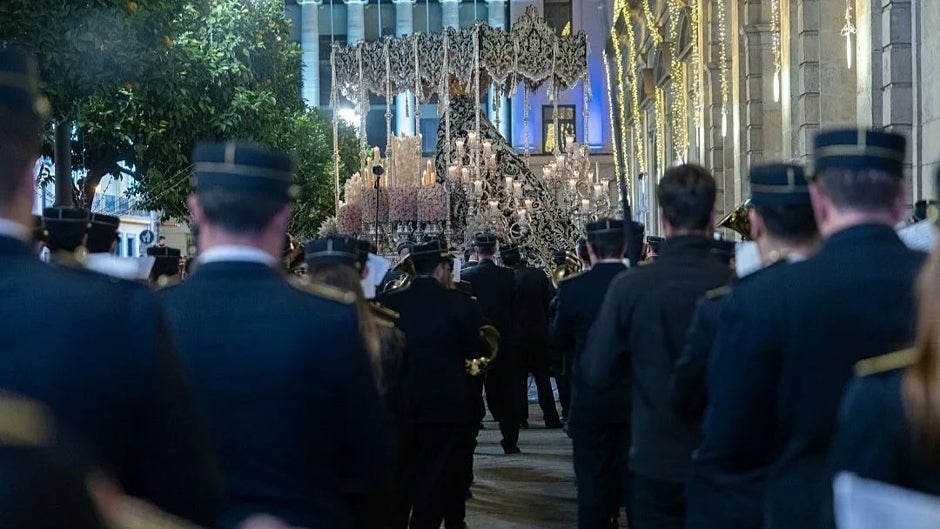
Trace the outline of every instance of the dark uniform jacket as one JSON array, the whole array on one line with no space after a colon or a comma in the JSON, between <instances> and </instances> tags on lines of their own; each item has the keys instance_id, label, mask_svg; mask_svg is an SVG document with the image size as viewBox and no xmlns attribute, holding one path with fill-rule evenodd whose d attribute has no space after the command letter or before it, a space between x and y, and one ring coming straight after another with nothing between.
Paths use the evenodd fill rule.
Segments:
<instances>
[{"instance_id":1,"label":"dark uniform jacket","mask_svg":"<svg viewBox=\"0 0 940 529\"><path fill-rule=\"evenodd\" d=\"M3 360L0 364L0 387L46 403L68 438L90 450L90 458L112 473L129 494L151 501L166 511L210 527L216 522L220 500L216 468L212 463L191 398L191 394L166 331L165 318L149 288L80 269L54 268L40 262L24 242L0 235L0 320L4 329Z\"/></svg>"},{"instance_id":2,"label":"dark uniform jacket","mask_svg":"<svg viewBox=\"0 0 940 529\"><path fill-rule=\"evenodd\" d=\"M482 260L477 265L461 274L461 278L471 284L482 311L487 320L498 330L501 336L501 344L510 343L514 326L515 302L514 298L515 286L515 276L512 269L496 265L491 259Z\"/></svg>"},{"instance_id":3,"label":"dark uniform jacket","mask_svg":"<svg viewBox=\"0 0 940 529\"><path fill-rule=\"evenodd\" d=\"M381 303L400 314L398 326L405 334L404 408L401 415L403 422L414 424L466 424L472 420L473 411L467 384L465 361L487 355L487 347L480 334L480 329L484 324L483 318L475 304L469 297L455 290L446 289L431 277L416 277L409 286L397 289L383 295L380 299Z\"/></svg>"},{"instance_id":4,"label":"dark uniform jacket","mask_svg":"<svg viewBox=\"0 0 940 529\"><path fill-rule=\"evenodd\" d=\"M691 452L698 444L699 430L696 424L678 417L672 409L669 392L669 379L682 348L697 300L708 291L729 283L731 270L710 254L710 240L699 236L682 236L667 240L658 259L651 264L627 271L613 280L590 333L581 364L586 382L601 389L619 380L630 380L632 384L632 435L631 468L642 476L663 481L680 482L685 481Z\"/></svg>"},{"instance_id":5,"label":"dark uniform jacket","mask_svg":"<svg viewBox=\"0 0 940 529\"><path fill-rule=\"evenodd\" d=\"M349 297L340 302L291 285L278 271L263 264L233 261L203 263L185 283L161 291L185 365L192 378L197 401L209 424L211 439L222 466L229 498L222 527L233 527L253 513L267 512L299 527L349 527L352 520L345 493L367 493L388 474L388 447L381 430L382 412L373 371L359 335L357 315Z\"/></svg>"},{"instance_id":6,"label":"dark uniform jacket","mask_svg":"<svg viewBox=\"0 0 940 529\"><path fill-rule=\"evenodd\" d=\"M913 361L914 351L910 350L878 358L888 360L893 365L857 379L850 383L843 399L837 432L830 454L830 478L843 471L851 472L863 477L940 497L940 465L928 456L923 446L917 442L905 409L902 394L902 385L906 366ZM907 361L896 362L889 357L908 354L912 357ZM829 517L825 526L834 528L833 519Z\"/></svg>"},{"instance_id":7,"label":"dark uniform jacket","mask_svg":"<svg viewBox=\"0 0 940 529\"><path fill-rule=\"evenodd\" d=\"M683 419L697 422L701 421L707 405L707 393L706 374L709 357L720 322L725 296L728 292L726 287L710 292L697 303L685 343L670 380L670 389L673 408L676 414Z\"/></svg>"},{"instance_id":8,"label":"dark uniform jacket","mask_svg":"<svg viewBox=\"0 0 940 529\"><path fill-rule=\"evenodd\" d=\"M630 387L628 378L616 379L611 387L600 389L594 388L586 384L578 368L578 364L585 346L589 330L600 308L610 284L616 276L628 269L621 263L598 263L590 270L563 280L559 284L557 299L557 310L554 322L554 343L568 364L575 368L572 381L572 401L568 419L571 424L585 423L596 424L628 423L630 414Z\"/></svg>"},{"instance_id":9,"label":"dark uniform jacket","mask_svg":"<svg viewBox=\"0 0 940 529\"><path fill-rule=\"evenodd\" d=\"M698 452L693 473L712 476L713 482L733 484L768 467L763 513L766 529L813 527L820 521L820 510L830 488L825 462L836 425L839 402L856 361L908 346L912 342L915 318L914 282L925 256L906 248L889 226L863 225L846 229L830 236L814 259L761 272L729 294L724 316L728 324L720 326L710 369L723 374L722 383L709 388L711 404L704 425L706 444Z\"/></svg>"},{"instance_id":10,"label":"dark uniform jacket","mask_svg":"<svg viewBox=\"0 0 940 529\"><path fill-rule=\"evenodd\" d=\"M0 527L23 529L53 529L64 528L87 529L105 529L104 525L90 496L87 481L90 469L87 461L83 460L76 450L57 435L55 422L39 402L13 395L3 394L0 398Z\"/></svg>"},{"instance_id":11,"label":"dark uniform jacket","mask_svg":"<svg viewBox=\"0 0 940 529\"><path fill-rule=\"evenodd\" d=\"M516 288L515 295L514 335L520 351L528 356L525 360L532 364L543 364L547 367L549 339L549 325L550 307L553 295L553 287L547 275L541 270L531 267L519 267L513 269Z\"/></svg>"}]
</instances>

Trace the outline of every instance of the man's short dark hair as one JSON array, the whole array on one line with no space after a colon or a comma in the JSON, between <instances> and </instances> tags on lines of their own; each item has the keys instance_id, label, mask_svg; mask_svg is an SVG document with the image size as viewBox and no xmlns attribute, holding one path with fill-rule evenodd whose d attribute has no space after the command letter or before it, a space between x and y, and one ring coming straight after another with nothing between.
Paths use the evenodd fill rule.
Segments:
<instances>
[{"instance_id":1,"label":"man's short dark hair","mask_svg":"<svg viewBox=\"0 0 940 529\"><path fill-rule=\"evenodd\" d=\"M588 240L597 259L619 259L623 257L626 247L623 231L608 232L588 234Z\"/></svg>"},{"instance_id":2,"label":"man's short dark hair","mask_svg":"<svg viewBox=\"0 0 940 529\"><path fill-rule=\"evenodd\" d=\"M819 233L811 204L801 205L757 205L753 206L756 211L761 218L767 230L772 236L787 242L795 243L815 238Z\"/></svg>"},{"instance_id":3,"label":"man's short dark hair","mask_svg":"<svg viewBox=\"0 0 940 529\"><path fill-rule=\"evenodd\" d=\"M199 201L208 222L234 234L255 234L261 232L271 221L275 215L285 204L283 199L239 191L227 190L214 188L198 193Z\"/></svg>"},{"instance_id":4,"label":"man's short dark hair","mask_svg":"<svg viewBox=\"0 0 940 529\"><path fill-rule=\"evenodd\" d=\"M40 134L42 122L35 114L27 110L0 105L0 206L8 206L17 194L23 172L32 166L38 157L40 145Z\"/></svg>"},{"instance_id":5,"label":"man's short dark hair","mask_svg":"<svg viewBox=\"0 0 940 529\"><path fill-rule=\"evenodd\" d=\"M85 245L90 253L102 253L109 252L113 243L118 239L118 232L89 229L86 233L86 240Z\"/></svg>"},{"instance_id":6,"label":"man's short dark hair","mask_svg":"<svg viewBox=\"0 0 940 529\"><path fill-rule=\"evenodd\" d=\"M814 178L820 192L828 198L836 207L871 213L891 212L904 188L902 179L897 176L881 170L863 170L857 171L832 169L817 174Z\"/></svg>"},{"instance_id":7,"label":"man's short dark hair","mask_svg":"<svg viewBox=\"0 0 940 529\"><path fill-rule=\"evenodd\" d=\"M478 255L483 256L490 257L495 256L496 252L496 246L483 246L477 245L475 247Z\"/></svg>"},{"instance_id":8,"label":"man's short dark hair","mask_svg":"<svg viewBox=\"0 0 940 529\"><path fill-rule=\"evenodd\" d=\"M664 217L674 229L691 230L707 230L709 226L716 196L716 183L712 175L703 167L693 164L683 164L666 170L657 188L657 197Z\"/></svg>"}]
</instances>

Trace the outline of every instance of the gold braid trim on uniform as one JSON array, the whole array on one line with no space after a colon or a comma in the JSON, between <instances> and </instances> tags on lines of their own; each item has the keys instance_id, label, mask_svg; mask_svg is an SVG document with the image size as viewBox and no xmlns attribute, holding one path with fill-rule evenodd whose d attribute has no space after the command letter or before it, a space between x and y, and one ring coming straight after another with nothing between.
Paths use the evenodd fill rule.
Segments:
<instances>
[{"instance_id":1,"label":"gold braid trim on uniform","mask_svg":"<svg viewBox=\"0 0 940 529\"><path fill-rule=\"evenodd\" d=\"M288 278L288 283L298 289L327 299L345 304L353 304L356 300L356 294L350 291L322 283L313 281L305 276L296 276Z\"/></svg>"},{"instance_id":2,"label":"gold braid trim on uniform","mask_svg":"<svg viewBox=\"0 0 940 529\"><path fill-rule=\"evenodd\" d=\"M906 349L879 356L874 357L859 361L855 365L855 376L862 377L881 373L907 367L916 362L921 353L915 348Z\"/></svg>"},{"instance_id":3,"label":"gold braid trim on uniform","mask_svg":"<svg viewBox=\"0 0 940 529\"><path fill-rule=\"evenodd\" d=\"M108 511L103 513L106 525L110 529L202 529L202 528L183 519L167 513L152 505L139 499L127 496L122 496L112 505Z\"/></svg>"},{"instance_id":4,"label":"gold braid trim on uniform","mask_svg":"<svg viewBox=\"0 0 940 529\"><path fill-rule=\"evenodd\" d=\"M731 287L727 285L714 289L710 290L706 293L705 297L709 300L719 298L728 295L731 291Z\"/></svg>"},{"instance_id":5,"label":"gold braid trim on uniform","mask_svg":"<svg viewBox=\"0 0 940 529\"><path fill-rule=\"evenodd\" d=\"M53 434L53 429L50 417L43 405L28 398L4 396L0 398L0 445L11 446L40 446L48 444Z\"/></svg>"},{"instance_id":6,"label":"gold braid trim on uniform","mask_svg":"<svg viewBox=\"0 0 940 529\"><path fill-rule=\"evenodd\" d=\"M401 318L399 313L387 307L386 307L375 301L371 301L370 304L371 309L378 315L383 318L393 321L396 321Z\"/></svg>"},{"instance_id":7,"label":"gold braid trim on uniform","mask_svg":"<svg viewBox=\"0 0 940 529\"><path fill-rule=\"evenodd\" d=\"M487 357L482 357L464 361L468 373L472 376L478 376L486 372L489 368L491 363L498 356L500 333L494 326L489 325L485 325L480 328L480 336L485 339L490 348L490 355Z\"/></svg>"}]
</instances>

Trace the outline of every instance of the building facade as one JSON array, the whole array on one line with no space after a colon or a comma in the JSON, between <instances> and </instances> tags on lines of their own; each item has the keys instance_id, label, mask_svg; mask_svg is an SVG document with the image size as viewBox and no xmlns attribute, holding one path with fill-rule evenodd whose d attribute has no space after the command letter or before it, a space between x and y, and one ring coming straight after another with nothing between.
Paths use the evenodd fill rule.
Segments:
<instances>
[{"instance_id":1,"label":"building facade","mask_svg":"<svg viewBox=\"0 0 940 529\"><path fill-rule=\"evenodd\" d=\"M719 193L716 217L729 213L748 196L747 171L755 163L784 160L810 163L814 135L822 128L840 126L872 127L906 134L909 139L908 204L922 198L937 198L935 179L940 149L940 100L930 89L940 70L940 57L929 52L940 40L935 28L940 20L940 3L926 0L627 0L607 3L616 16L606 51L611 58L610 79L623 104L614 106L618 160L630 178L639 216L657 231L655 184L665 168L680 161L694 161L708 167L718 179Z\"/></svg>"},{"instance_id":2,"label":"building facade","mask_svg":"<svg viewBox=\"0 0 940 529\"><path fill-rule=\"evenodd\" d=\"M363 40L371 41L384 36L400 36L420 32L439 32L446 27L471 27L477 20L508 30L514 20L521 16L529 5L535 5L546 21L560 33L565 30L586 32L592 50L604 49L610 24L609 16L603 5L592 0L287 0L287 11L294 24L294 39L301 44L304 64L303 96L308 105L331 111L344 110L329 108L331 89L330 51L332 42L351 43ZM521 88L511 100L500 103L500 131L520 153L527 148L535 155L546 151L546 131L552 129L551 105L544 89L529 95L529 112L525 111L525 96ZM582 118L585 87L579 86L563 95L559 102L564 113L573 113L577 142L588 142L594 152L608 152L612 135L607 119L603 66L598 53L589 55L592 97L589 103L590 118L586 132ZM368 143L384 148L387 143L385 121L386 103L383 97L373 95L366 125ZM415 134L414 121L408 114L413 111L414 99L409 95L401 95L389 104L393 116L393 134ZM426 154L434 150L438 126L436 100L422 106L420 129ZM485 104L491 121L496 121L495 105L490 99ZM353 105L341 101L341 106L347 108L349 113Z\"/></svg>"}]
</instances>

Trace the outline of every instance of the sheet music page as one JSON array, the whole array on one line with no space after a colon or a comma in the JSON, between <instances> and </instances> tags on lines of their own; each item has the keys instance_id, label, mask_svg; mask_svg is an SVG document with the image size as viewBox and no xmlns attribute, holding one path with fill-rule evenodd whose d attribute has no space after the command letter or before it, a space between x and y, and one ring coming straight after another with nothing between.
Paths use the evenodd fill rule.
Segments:
<instances>
[{"instance_id":1,"label":"sheet music page","mask_svg":"<svg viewBox=\"0 0 940 529\"><path fill-rule=\"evenodd\" d=\"M897 231L898 235L901 239L909 248L925 252L931 252L933 248L936 237L936 233L933 224L930 220L925 220L909 225L903 227Z\"/></svg>"},{"instance_id":2,"label":"sheet music page","mask_svg":"<svg viewBox=\"0 0 940 529\"><path fill-rule=\"evenodd\" d=\"M880 482L861 478L854 474L843 472L838 475L834 481L834 507L837 529L934 529L940 526L940 498Z\"/></svg>"}]
</instances>

